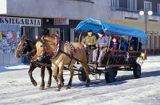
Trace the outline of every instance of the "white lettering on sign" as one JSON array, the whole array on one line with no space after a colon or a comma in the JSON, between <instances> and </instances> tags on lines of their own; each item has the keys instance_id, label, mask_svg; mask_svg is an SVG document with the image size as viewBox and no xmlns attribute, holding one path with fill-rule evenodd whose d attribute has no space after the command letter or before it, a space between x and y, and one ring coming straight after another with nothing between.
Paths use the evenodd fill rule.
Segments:
<instances>
[{"instance_id":1,"label":"white lettering on sign","mask_svg":"<svg viewBox=\"0 0 160 105\"><path fill-rule=\"evenodd\" d=\"M35 26L40 27L41 25L41 19L28 18L24 18L10 17L0 17L0 24L12 24L24 26Z\"/></svg>"}]
</instances>

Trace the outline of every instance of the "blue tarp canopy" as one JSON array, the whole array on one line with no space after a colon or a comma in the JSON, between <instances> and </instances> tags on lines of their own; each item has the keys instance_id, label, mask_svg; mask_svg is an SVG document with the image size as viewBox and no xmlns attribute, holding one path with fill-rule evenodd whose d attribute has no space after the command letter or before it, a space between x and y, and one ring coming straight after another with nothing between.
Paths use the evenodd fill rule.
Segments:
<instances>
[{"instance_id":1,"label":"blue tarp canopy","mask_svg":"<svg viewBox=\"0 0 160 105\"><path fill-rule=\"evenodd\" d=\"M104 30L102 29L102 25L101 21L90 18L88 19L87 19L83 21L80 22L75 29L76 30L83 31L81 32L86 32L90 30L91 30L95 33L99 33L97 32Z\"/></svg>"},{"instance_id":2,"label":"blue tarp canopy","mask_svg":"<svg viewBox=\"0 0 160 105\"><path fill-rule=\"evenodd\" d=\"M101 21L90 18L88 19L87 19L83 21L80 22L75 29L76 30L83 31L81 32L86 32L90 30L91 30L95 33L99 33L98 32L103 30Z\"/></svg>"},{"instance_id":3,"label":"blue tarp canopy","mask_svg":"<svg viewBox=\"0 0 160 105\"><path fill-rule=\"evenodd\" d=\"M95 20L95 19L90 18L88 19L83 21L79 23L75 29L76 30L78 30L84 32L88 32L86 31L91 30L95 33L98 33L100 31L109 31L113 33L113 35L122 36L127 36L136 37L146 40L148 39L148 37L145 33L145 32L137 28L133 27L126 26L117 24L107 23L109 22L104 22L99 20Z\"/></svg>"}]
</instances>

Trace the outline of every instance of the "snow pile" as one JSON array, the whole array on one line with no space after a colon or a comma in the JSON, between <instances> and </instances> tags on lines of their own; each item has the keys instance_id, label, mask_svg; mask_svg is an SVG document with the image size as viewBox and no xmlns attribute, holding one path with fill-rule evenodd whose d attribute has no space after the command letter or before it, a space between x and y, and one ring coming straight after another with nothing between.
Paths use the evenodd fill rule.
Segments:
<instances>
[{"instance_id":1,"label":"snow pile","mask_svg":"<svg viewBox=\"0 0 160 105\"><path fill-rule=\"evenodd\" d=\"M106 84L103 75L100 80L96 80L91 76L92 83L90 87L85 87L85 83L79 81L76 75L73 79L73 85L71 89L67 90L66 89L66 85L69 79L69 75L65 75L70 73L69 72L65 72L64 79L65 77L65 85L60 92L57 92L55 88L56 84L53 78L52 84L52 88L44 90L39 90L39 86L37 87L32 86L32 85L29 79L28 74L26 70L21 70L10 72L1 72L0 75L0 105L56 105L160 105L160 63L159 65L160 60L160 56L151 56L153 57L149 57L147 61L145 61L143 66L142 67L142 78L136 79L133 78L133 74L130 70L130 72L124 71L119 71L118 74L116 82ZM41 80L40 75L40 69L36 69L33 74L39 85ZM45 81L47 81L44 83L47 83L48 75L46 71Z\"/></svg>"},{"instance_id":2,"label":"snow pile","mask_svg":"<svg viewBox=\"0 0 160 105\"><path fill-rule=\"evenodd\" d=\"M19 64L20 65L7 66L0 66L0 72L9 71L20 70L29 69L29 65Z\"/></svg>"}]
</instances>

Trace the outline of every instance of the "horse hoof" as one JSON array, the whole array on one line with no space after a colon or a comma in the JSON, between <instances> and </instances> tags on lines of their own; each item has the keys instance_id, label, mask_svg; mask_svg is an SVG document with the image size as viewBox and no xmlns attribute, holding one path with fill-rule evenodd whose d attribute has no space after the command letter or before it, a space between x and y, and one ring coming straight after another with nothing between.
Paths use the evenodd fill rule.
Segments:
<instances>
[{"instance_id":1,"label":"horse hoof","mask_svg":"<svg viewBox=\"0 0 160 105\"><path fill-rule=\"evenodd\" d=\"M71 89L71 86L67 86L66 89Z\"/></svg>"},{"instance_id":2,"label":"horse hoof","mask_svg":"<svg viewBox=\"0 0 160 105\"><path fill-rule=\"evenodd\" d=\"M40 86L40 90L44 90L44 87Z\"/></svg>"},{"instance_id":3,"label":"horse hoof","mask_svg":"<svg viewBox=\"0 0 160 105\"><path fill-rule=\"evenodd\" d=\"M60 85L59 83L58 88L57 90L60 91L61 89L61 83Z\"/></svg>"},{"instance_id":4,"label":"horse hoof","mask_svg":"<svg viewBox=\"0 0 160 105\"><path fill-rule=\"evenodd\" d=\"M47 84L46 88L50 88L51 86L51 84Z\"/></svg>"},{"instance_id":5,"label":"horse hoof","mask_svg":"<svg viewBox=\"0 0 160 105\"><path fill-rule=\"evenodd\" d=\"M86 84L86 87L90 87L90 84Z\"/></svg>"},{"instance_id":6,"label":"horse hoof","mask_svg":"<svg viewBox=\"0 0 160 105\"><path fill-rule=\"evenodd\" d=\"M86 83L86 87L89 87L90 85L90 79L87 79Z\"/></svg>"},{"instance_id":7,"label":"horse hoof","mask_svg":"<svg viewBox=\"0 0 160 105\"><path fill-rule=\"evenodd\" d=\"M64 85L64 83L62 83L61 86L62 88Z\"/></svg>"},{"instance_id":8,"label":"horse hoof","mask_svg":"<svg viewBox=\"0 0 160 105\"><path fill-rule=\"evenodd\" d=\"M62 89L58 88L57 91L60 91Z\"/></svg>"},{"instance_id":9,"label":"horse hoof","mask_svg":"<svg viewBox=\"0 0 160 105\"><path fill-rule=\"evenodd\" d=\"M45 84L41 84L40 86L40 90L44 90Z\"/></svg>"},{"instance_id":10,"label":"horse hoof","mask_svg":"<svg viewBox=\"0 0 160 105\"><path fill-rule=\"evenodd\" d=\"M33 81L32 84L36 87L37 86L37 82L35 81Z\"/></svg>"}]
</instances>

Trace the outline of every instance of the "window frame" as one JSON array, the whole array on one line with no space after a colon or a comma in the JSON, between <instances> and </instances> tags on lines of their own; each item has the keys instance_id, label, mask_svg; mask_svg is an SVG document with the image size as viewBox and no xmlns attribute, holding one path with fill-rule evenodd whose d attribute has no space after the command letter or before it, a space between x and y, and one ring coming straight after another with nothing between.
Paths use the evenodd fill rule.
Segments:
<instances>
[{"instance_id":1,"label":"window frame","mask_svg":"<svg viewBox=\"0 0 160 105\"><path fill-rule=\"evenodd\" d=\"M157 3L157 14L160 15L160 3Z\"/></svg>"},{"instance_id":2,"label":"window frame","mask_svg":"<svg viewBox=\"0 0 160 105\"><path fill-rule=\"evenodd\" d=\"M144 11L148 11L151 10L152 12L152 2L151 1L147 1L145 0L144 3Z\"/></svg>"},{"instance_id":3,"label":"window frame","mask_svg":"<svg viewBox=\"0 0 160 105\"><path fill-rule=\"evenodd\" d=\"M127 9L130 11L137 11L137 0L127 0Z\"/></svg>"},{"instance_id":4,"label":"window frame","mask_svg":"<svg viewBox=\"0 0 160 105\"><path fill-rule=\"evenodd\" d=\"M119 9L120 6L118 5L120 4L119 1L120 0L111 0L111 8L114 9Z\"/></svg>"}]
</instances>

